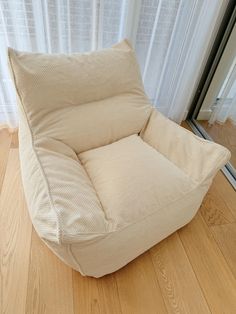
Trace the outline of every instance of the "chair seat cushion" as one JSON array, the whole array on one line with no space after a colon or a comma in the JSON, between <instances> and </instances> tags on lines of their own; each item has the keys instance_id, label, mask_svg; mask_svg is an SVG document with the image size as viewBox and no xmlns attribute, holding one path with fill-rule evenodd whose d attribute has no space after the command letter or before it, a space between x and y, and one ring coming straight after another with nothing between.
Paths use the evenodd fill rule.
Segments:
<instances>
[{"instance_id":1,"label":"chair seat cushion","mask_svg":"<svg viewBox=\"0 0 236 314\"><path fill-rule=\"evenodd\" d=\"M146 143L137 135L132 135L111 144L84 152L78 156L87 173L91 180L101 202L110 230L116 230L124 227L156 212L165 210L166 206L177 201L194 189L195 183L181 170L156 150Z\"/></svg>"}]
</instances>

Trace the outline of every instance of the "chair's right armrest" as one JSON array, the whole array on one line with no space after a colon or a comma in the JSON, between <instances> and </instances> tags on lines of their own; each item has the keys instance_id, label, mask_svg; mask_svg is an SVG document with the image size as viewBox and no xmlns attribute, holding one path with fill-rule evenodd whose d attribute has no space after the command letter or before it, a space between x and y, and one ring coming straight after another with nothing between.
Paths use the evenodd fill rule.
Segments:
<instances>
[{"instance_id":1,"label":"chair's right armrest","mask_svg":"<svg viewBox=\"0 0 236 314\"><path fill-rule=\"evenodd\" d=\"M223 167L230 158L231 154L225 147L210 141L205 140L197 136L165 117L154 108L147 124L140 134L143 140L153 147L181 169L196 182L211 181L214 176L221 167Z\"/></svg>"}]
</instances>

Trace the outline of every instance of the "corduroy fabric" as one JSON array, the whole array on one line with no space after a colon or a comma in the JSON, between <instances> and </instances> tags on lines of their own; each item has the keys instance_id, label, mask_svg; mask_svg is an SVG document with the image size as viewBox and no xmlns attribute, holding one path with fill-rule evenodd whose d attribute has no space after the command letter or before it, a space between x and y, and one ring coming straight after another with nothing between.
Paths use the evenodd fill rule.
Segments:
<instances>
[{"instance_id":1,"label":"corduroy fabric","mask_svg":"<svg viewBox=\"0 0 236 314\"><path fill-rule=\"evenodd\" d=\"M161 154L145 142L137 135L132 135L111 144L79 154L79 157L89 176L98 195L110 226L110 230L118 230L138 221L153 213L163 210L171 203L177 202L180 199L187 196L189 192L196 188L196 184L181 169L177 167Z\"/></svg>"},{"instance_id":2,"label":"corduroy fabric","mask_svg":"<svg viewBox=\"0 0 236 314\"><path fill-rule=\"evenodd\" d=\"M195 214L215 174L230 159L230 153L222 146L200 139L164 117L151 106L144 92L134 52L126 40L111 48L87 54L63 55L51 55L24 53L9 49L9 62L19 101L20 114L19 139L21 167L24 190L31 218L37 233L54 252L66 263L84 275L99 277L118 269L170 234L190 221Z\"/></svg>"}]
</instances>

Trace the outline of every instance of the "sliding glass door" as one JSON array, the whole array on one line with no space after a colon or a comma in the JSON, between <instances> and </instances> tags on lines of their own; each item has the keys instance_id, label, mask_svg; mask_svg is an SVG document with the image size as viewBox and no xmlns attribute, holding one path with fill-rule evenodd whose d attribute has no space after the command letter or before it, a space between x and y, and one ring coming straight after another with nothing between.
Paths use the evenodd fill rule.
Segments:
<instances>
[{"instance_id":1,"label":"sliding glass door","mask_svg":"<svg viewBox=\"0 0 236 314\"><path fill-rule=\"evenodd\" d=\"M236 43L236 26L235 22L236 16L235 6L228 11L228 19L225 20L224 30L221 35L221 39L213 57L211 65L208 69L208 73L203 77L198 90L198 94L196 95L188 121L196 133L203 137L214 141L228 148L231 152L231 157L230 161L223 170L225 174L234 187L236 189Z\"/></svg>"}]
</instances>

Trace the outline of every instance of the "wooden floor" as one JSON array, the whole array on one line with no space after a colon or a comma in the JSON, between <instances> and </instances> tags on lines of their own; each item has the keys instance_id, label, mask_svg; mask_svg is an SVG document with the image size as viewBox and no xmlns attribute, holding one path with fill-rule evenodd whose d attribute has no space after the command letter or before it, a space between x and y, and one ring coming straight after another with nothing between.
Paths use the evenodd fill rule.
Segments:
<instances>
[{"instance_id":1,"label":"wooden floor","mask_svg":"<svg viewBox=\"0 0 236 314\"><path fill-rule=\"evenodd\" d=\"M220 124L216 122L212 125L208 124L208 120L202 120L198 121L204 128L214 141L228 148L231 152L231 159L230 161L236 170L236 125L234 124L229 120L227 120L224 124Z\"/></svg>"},{"instance_id":2,"label":"wooden floor","mask_svg":"<svg viewBox=\"0 0 236 314\"><path fill-rule=\"evenodd\" d=\"M201 314L207 313L236 314L236 194L221 172L218 174L203 203L198 213L192 222L160 243L116 273L98 279L83 277L77 272L63 264L43 243L38 237L31 225L22 189L16 136L9 135L7 131L1 130L0 135L0 274L0 312L12 314L30 313L69 314L73 313L128 314L176 313Z\"/></svg>"}]
</instances>

